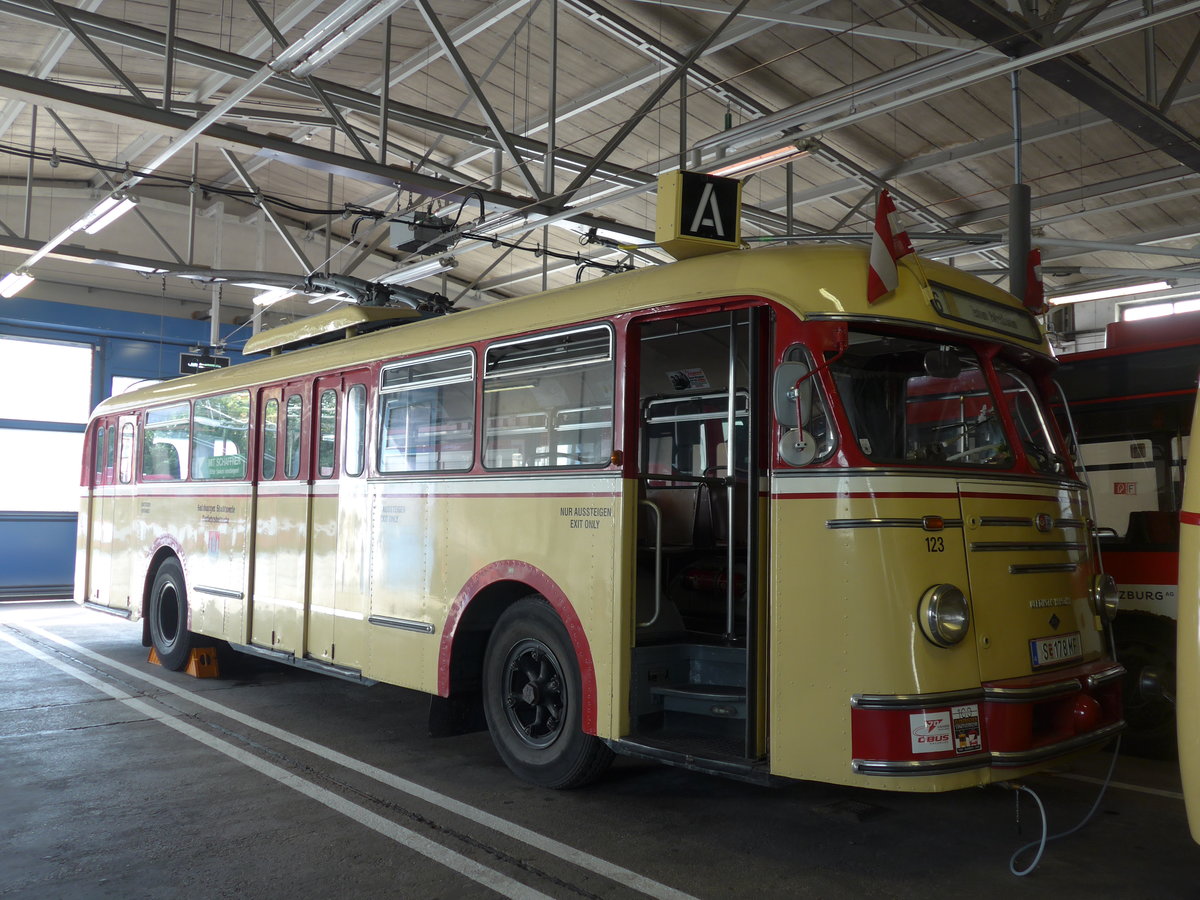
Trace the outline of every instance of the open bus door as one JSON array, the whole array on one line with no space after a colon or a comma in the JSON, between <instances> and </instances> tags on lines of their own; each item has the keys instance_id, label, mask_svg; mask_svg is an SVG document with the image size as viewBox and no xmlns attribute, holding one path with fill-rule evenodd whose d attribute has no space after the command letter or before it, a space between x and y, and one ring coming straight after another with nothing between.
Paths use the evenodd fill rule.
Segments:
<instances>
[{"instance_id":1,"label":"open bus door","mask_svg":"<svg viewBox=\"0 0 1200 900\"><path fill-rule=\"evenodd\" d=\"M636 598L630 681L628 750L705 769L734 772L748 770L765 755L765 616L761 485L764 445L762 350L766 333L766 309L745 309L653 319L631 329L630 355L637 359L628 403L637 409L639 506L636 553Z\"/></svg>"}]
</instances>

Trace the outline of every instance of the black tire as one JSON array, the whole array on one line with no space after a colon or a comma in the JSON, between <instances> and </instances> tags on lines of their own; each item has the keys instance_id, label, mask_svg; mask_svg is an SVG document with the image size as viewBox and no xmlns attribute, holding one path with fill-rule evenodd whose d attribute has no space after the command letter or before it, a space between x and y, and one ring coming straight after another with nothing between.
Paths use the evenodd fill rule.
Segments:
<instances>
[{"instance_id":1,"label":"black tire","mask_svg":"<svg viewBox=\"0 0 1200 900\"><path fill-rule=\"evenodd\" d=\"M520 778L545 788L560 789L578 787L596 780L612 762L613 752L598 738L581 731L582 689L578 664L565 626L543 597L536 595L518 601L501 615L490 638L485 654L483 680L484 710L492 740L506 765Z\"/></svg>"},{"instance_id":2,"label":"black tire","mask_svg":"<svg viewBox=\"0 0 1200 900\"><path fill-rule=\"evenodd\" d=\"M1127 730L1123 738L1122 749L1133 755L1154 759L1173 759L1178 755L1174 700L1176 677L1176 637L1174 624L1143 616L1123 616L1114 623L1114 634L1118 660L1127 670L1123 686L1123 704Z\"/></svg>"},{"instance_id":3,"label":"black tire","mask_svg":"<svg viewBox=\"0 0 1200 900\"><path fill-rule=\"evenodd\" d=\"M181 566L175 558L167 558L158 568L149 597L148 614L151 641L162 667L178 672L186 666L193 643L193 635L187 628L188 617L187 594Z\"/></svg>"}]
</instances>

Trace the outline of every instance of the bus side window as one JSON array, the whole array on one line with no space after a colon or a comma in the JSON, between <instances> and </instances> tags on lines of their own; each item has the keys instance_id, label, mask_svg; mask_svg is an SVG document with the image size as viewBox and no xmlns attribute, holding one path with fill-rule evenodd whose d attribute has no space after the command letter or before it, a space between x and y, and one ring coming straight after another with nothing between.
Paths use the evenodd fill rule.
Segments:
<instances>
[{"instance_id":1,"label":"bus side window","mask_svg":"<svg viewBox=\"0 0 1200 900\"><path fill-rule=\"evenodd\" d=\"M613 336L608 328L600 327L494 344L488 348L484 376L484 466L490 469L609 465L613 440Z\"/></svg>"},{"instance_id":2,"label":"bus side window","mask_svg":"<svg viewBox=\"0 0 1200 900\"><path fill-rule=\"evenodd\" d=\"M109 426L104 477L105 483L112 483L112 471L114 466L117 429L115 426Z\"/></svg>"},{"instance_id":3,"label":"bus side window","mask_svg":"<svg viewBox=\"0 0 1200 900\"><path fill-rule=\"evenodd\" d=\"M287 479L295 479L300 472L301 450L302 399L299 395L292 395L287 398L285 409L284 436L284 474Z\"/></svg>"},{"instance_id":4,"label":"bus side window","mask_svg":"<svg viewBox=\"0 0 1200 900\"><path fill-rule=\"evenodd\" d=\"M206 480L225 479L242 479L246 477L249 418L249 394L246 390L233 393L198 399L195 403L192 449L193 458L192 469L193 478Z\"/></svg>"},{"instance_id":5,"label":"bus side window","mask_svg":"<svg viewBox=\"0 0 1200 900\"><path fill-rule=\"evenodd\" d=\"M321 393L319 401L318 450L318 477L329 477L334 475L336 452L337 390L327 389Z\"/></svg>"},{"instance_id":6,"label":"bus side window","mask_svg":"<svg viewBox=\"0 0 1200 900\"><path fill-rule=\"evenodd\" d=\"M190 404L184 403L173 406L150 410L146 414L143 427L142 476L144 480L185 480L188 475L188 467L190 440Z\"/></svg>"},{"instance_id":7,"label":"bus side window","mask_svg":"<svg viewBox=\"0 0 1200 900\"><path fill-rule=\"evenodd\" d=\"M105 427L102 425L98 427L95 437L94 468L94 475L93 484L99 484L102 480L104 467L106 431Z\"/></svg>"},{"instance_id":8,"label":"bus side window","mask_svg":"<svg viewBox=\"0 0 1200 900\"><path fill-rule=\"evenodd\" d=\"M384 474L423 471L467 471L473 464L474 434L474 358L470 351L390 365L383 370L379 400L379 471Z\"/></svg>"},{"instance_id":9,"label":"bus side window","mask_svg":"<svg viewBox=\"0 0 1200 900\"><path fill-rule=\"evenodd\" d=\"M119 468L119 479L122 484L127 484L132 480L134 445L134 427L132 423L126 423L121 428L121 432Z\"/></svg>"},{"instance_id":10,"label":"bus side window","mask_svg":"<svg viewBox=\"0 0 1200 900\"><path fill-rule=\"evenodd\" d=\"M272 398L265 404L263 424L261 479L266 480L271 480L275 478L276 472L277 441L278 433L278 400Z\"/></svg>"},{"instance_id":11,"label":"bus side window","mask_svg":"<svg viewBox=\"0 0 1200 900\"><path fill-rule=\"evenodd\" d=\"M346 421L344 471L347 476L356 477L363 474L365 459L366 413L366 386L361 384L355 384L350 386L347 396L346 407Z\"/></svg>"}]
</instances>

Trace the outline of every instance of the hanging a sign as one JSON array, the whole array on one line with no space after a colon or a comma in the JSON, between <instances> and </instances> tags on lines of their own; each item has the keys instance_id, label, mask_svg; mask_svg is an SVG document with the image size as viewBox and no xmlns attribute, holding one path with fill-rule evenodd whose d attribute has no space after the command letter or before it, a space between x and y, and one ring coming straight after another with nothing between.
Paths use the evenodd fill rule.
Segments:
<instances>
[{"instance_id":1,"label":"hanging a sign","mask_svg":"<svg viewBox=\"0 0 1200 900\"><path fill-rule=\"evenodd\" d=\"M677 259L740 248L740 199L741 181L697 172L675 171L659 176L656 228L656 243Z\"/></svg>"}]
</instances>

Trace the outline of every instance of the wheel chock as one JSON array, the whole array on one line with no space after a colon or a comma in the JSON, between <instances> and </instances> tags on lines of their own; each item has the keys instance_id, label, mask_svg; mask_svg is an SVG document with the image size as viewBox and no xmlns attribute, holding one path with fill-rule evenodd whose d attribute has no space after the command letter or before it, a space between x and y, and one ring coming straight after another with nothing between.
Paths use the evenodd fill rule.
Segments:
<instances>
[{"instance_id":1,"label":"wheel chock","mask_svg":"<svg viewBox=\"0 0 1200 900\"><path fill-rule=\"evenodd\" d=\"M215 647L209 647L205 648L196 648L191 650L185 672L190 675L197 678L215 678L220 676Z\"/></svg>"},{"instance_id":2,"label":"wheel chock","mask_svg":"<svg viewBox=\"0 0 1200 900\"><path fill-rule=\"evenodd\" d=\"M219 669L215 647L206 647L204 648L195 648L190 651L185 673L196 678L219 678ZM155 650L152 646L148 658L148 663L161 666L161 662Z\"/></svg>"}]
</instances>

